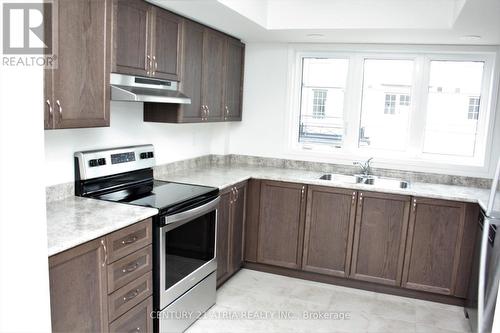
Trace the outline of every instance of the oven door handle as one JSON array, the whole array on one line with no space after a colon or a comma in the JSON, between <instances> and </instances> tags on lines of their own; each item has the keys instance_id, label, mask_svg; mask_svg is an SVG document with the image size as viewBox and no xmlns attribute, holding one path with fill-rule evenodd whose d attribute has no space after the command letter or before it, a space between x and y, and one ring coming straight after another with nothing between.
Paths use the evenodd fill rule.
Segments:
<instances>
[{"instance_id":1,"label":"oven door handle","mask_svg":"<svg viewBox=\"0 0 500 333\"><path fill-rule=\"evenodd\" d=\"M165 225L161 229L162 232L167 232L180 226L199 217L204 215L216 209L220 201L220 197L217 198L209 202L202 205L186 211L176 214L169 216L165 216Z\"/></svg>"}]
</instances>

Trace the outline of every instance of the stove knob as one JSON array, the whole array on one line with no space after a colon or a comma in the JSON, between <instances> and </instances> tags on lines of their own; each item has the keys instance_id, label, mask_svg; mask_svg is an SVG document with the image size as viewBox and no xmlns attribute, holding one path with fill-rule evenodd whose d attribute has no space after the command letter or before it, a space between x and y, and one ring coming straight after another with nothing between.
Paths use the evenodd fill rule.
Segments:
<instances>
[{"instance_id":1,"label":"stove knob","mask_svg":"<svg viewBox=\"0 0 500 333\"><path fill-rule=\"evenodd\" d=\"M106 162L105 158L99 158L98 161L98 165L101 166L106 164Z\"/></svg>"},{"instance_id":2,"label":"stove knob","mask_svg":"<svg viewBox=\"0 0 500 333\"><path fill-rule=\"evenodd\" d=\"M152 152L148 152L147 155L148 158L153 158L154 157L154 153Z\"/></svg>"},{"instance_id":3,"label":"stove knob","mask_svg":"<svg viewBox=\"0 0 500 333\"><path fill-rule=\"evenodd\" d=\"M146 159L148 156L149 155L145 152L141 153L140 154L140 159Z\"/></svg>"},{"instance_id":4,"label":"stove knob","mask_svg":"<svg viewBox=\"0 0 500 333\"><path fill-rule=\"evenodd\" d=\"M98 161L95 159L91 159L93 160L89 160L89 165L90 167L94 167L98 165Z\"/></svg>"}]
</instances>

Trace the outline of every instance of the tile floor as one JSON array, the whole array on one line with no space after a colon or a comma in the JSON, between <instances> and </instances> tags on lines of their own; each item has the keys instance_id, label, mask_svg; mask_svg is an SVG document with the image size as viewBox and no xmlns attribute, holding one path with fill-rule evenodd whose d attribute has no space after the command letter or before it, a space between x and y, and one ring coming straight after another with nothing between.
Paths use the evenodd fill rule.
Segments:
<instances>
[{"instance_id":1,"label":"tile floor","mask_svg":"<svg viewBox=\"0 0 500 333\"><path fill-rule=\"evenodd\" d=\"M336 332L355 333L359 332L402 333L458 333L470 332L469 325L463 314L463 308L436 303L348 288L280 276L246 269L242 269L219 289L217 295L217 304L208 311L206 315L191 326L186 332L190 333L229 332L233 333L246 332L258 333L319 332Z\"/></svg>"}]
</instances>

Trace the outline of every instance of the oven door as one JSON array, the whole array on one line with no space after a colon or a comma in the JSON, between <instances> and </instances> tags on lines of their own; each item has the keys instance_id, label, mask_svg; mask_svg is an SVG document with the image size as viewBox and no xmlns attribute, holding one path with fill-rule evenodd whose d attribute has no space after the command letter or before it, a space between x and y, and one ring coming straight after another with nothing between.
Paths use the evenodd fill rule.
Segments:
<instances>
[{"instance_id":1,"label":"oven door","mask_svg":"<svg viewBox=\"0 0 500 333\"><path fill-rule=\"evenodd\" d=\"M190 210L173 215L161 217L162 226L160 230L159 241L159 277L160 309L163 309L210 274L217 269L216 256L216 236L217 208L220 200L218 196L216 199Z\"/></svg>"}]
</instances>

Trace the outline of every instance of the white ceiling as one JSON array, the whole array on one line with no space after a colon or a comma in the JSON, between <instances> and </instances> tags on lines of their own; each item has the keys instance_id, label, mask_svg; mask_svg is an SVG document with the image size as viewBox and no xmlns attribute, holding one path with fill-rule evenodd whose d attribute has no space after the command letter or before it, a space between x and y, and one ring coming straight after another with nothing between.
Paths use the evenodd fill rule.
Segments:
<instances>
[{"instance_id":1,"label":"white ceiling","mask_svg":"<svg viewBox=\"0 0 500 333\"><path fill-rule=\"evenodd\" d=\"M248 42L276 42L396 43L425 44L467 44L500 45L500 0L148 0L150 2L218 29ZM477 40L471 40L463 37L472 35L482 37Z\"/></svg>"}]
</instances>

